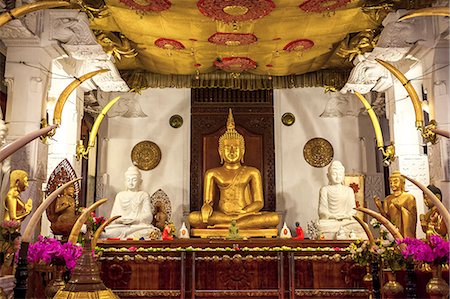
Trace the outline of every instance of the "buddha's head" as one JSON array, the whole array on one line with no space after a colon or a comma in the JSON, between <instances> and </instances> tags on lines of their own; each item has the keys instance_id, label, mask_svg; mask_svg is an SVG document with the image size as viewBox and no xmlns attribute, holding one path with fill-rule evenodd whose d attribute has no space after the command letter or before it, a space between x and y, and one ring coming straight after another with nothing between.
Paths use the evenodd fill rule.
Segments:
<instances>
[{"instance_id":1,"label":"buddha's head","mask_svg":"<svg viewBox=\"0 0 450 299\"><path fill-rule=\"evenodd\" d=\"M28 174L26 171L20 170L13 170L10 175L10 186L11 188L16 187L18 190L23 191L27 189L28 187Z\"/></svg>"},{"instance_id":2,"label":"buddha's head","mask_svg":"<svg viewBox=\"0 0 450 299\"><path fill-rule=\"evenodd\" d=\"M434 185L432 184L426 187L440 200L441 202L442 200L442 195L441 190L437 187ZM425 193L423 194L424 198L424 201L426 206L430 209L434 206L434 205Z\"/></svg>"},{"instance_id":3,"label":"buddha's head","mask_svg":"<svg viewBox=\"0 0 450 299\"><path fill-rule=\"evenodd\" d=\"M7 136L8 129L5 123L1 118L0 121L0 146L5 144L6 140L6 136Z\"/></svg>"},{"instance_id":4,"label":"buddha's head","mask_svg":"<svg viewBox=\"0 0 450 299\"><path fill-rule=\"evenodd\" d=\"M399 171L394 171L389 178L389 183L390 187L393 192L398 191L404 191L405 183L405 179L401 174Z\"/></svg>"},{"instance_id":5,"label":"buddha's head","mask_svg":"<svg viewBox=\"0 0 450 299\"><path fill-rule=\"evenodd\" d=\"M219 138L219 153L221 160L222 165L224 162L231 163L235 163L244 162L245 145L244 137L239 133L235 129L235 125L231 109L230 108L227 123L227 129L225 133Z\"/></svg>"},{"instance_id":6,"label":"buddha's head","mask_svg":"<svg viewBox=\"0 0 450 299\"><path fill-rule=\"evenodd\" d=\"M328 177L330 184L334 185L338 184L342 184L344 182L345 174L345 169L343 165L340 161L333 161L330 165L328 169Z\"/></svg>"},{"instance_id":7,"label":"buddha's head","mask_svg":"<svg viewBox=\"0 0 450 299\"><path fill-rule=\"evenodd\" d=\"M132 166L128 168L128 169L125 173L125 184L127 188L127 190L133 191L137 191L141 182L142 182L141 174L139 170L136 166Z\"/></svg>"}]
</instances>

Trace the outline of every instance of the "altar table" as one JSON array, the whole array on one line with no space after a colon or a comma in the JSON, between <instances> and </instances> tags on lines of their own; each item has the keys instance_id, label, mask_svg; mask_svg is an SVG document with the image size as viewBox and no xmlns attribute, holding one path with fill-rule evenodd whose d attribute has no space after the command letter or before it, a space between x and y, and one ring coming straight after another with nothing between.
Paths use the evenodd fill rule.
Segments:
<instances>
[{"instance_id":1,"label":"altar table","mask_svg":"<svg viewBox=\"0 0 450 299\"><path fill-rule=\"evenodd\" d=\"M369 292L362 280L366 269L352 263L349 252L344 249L349 245L349 241L322 241L279 239L222 240L208 239L178 239L171 241L99 241L98 245L102 251L99 260L102 280L122 298L299 298L368 298Z\"/></svg>"}]
</instances>

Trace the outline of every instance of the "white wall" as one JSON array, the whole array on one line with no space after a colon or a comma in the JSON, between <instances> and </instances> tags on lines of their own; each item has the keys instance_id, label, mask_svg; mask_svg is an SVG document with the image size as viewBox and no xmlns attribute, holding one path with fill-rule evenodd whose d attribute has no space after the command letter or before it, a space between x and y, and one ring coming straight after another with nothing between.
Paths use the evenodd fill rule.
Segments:
<instances>
[{"instance_id":1,"label":"white wall","mask_svg":"<svg viewBox=\"0 0 450 299\"><path fill-rule=\"evenodd\" d=\"M319 118L330 96L324 93L322 88L306 88L302 89L275 90L275 132L276 154L277 210L283 214L289 226L293 229L295 221L300 221L303 228L308 221L317 219L318 193L320 187L328 183L326 176L327 168L314 168L303 159L303 147L308 140L315 137L321 137L330 141L334 148L335 159L342 161L349 173L361 172L361 152L358 134L358 122L356 117L332 118ZM149 117L134 119L118 117L108 119L108 125L102 128L107 132L107 141L102 141L103 147L100 151L99 177L104 170L109 176L109 182L106 188L106 196L111 200L100 209L101 214L109 215L115 194L124 189L123 174L131 164L130 153L135 144L144 140L150 140L158 144L162 152L162 160L154 170L142 171L143 179L142 189L151 194L160 188L166 192L171 200L175 225L179 228L183 218L183 212L189 212L189 179L190 167L189 163L190 151L190 91L186 89L153 89L145 91L139 98L142 109ZM178 129L170 128L168 121L173 114L180 114L184 120L183 126ZM287 127L281 124L281 115L286 112L295 114L296 120L294 125Z\"/></svg>"},{"instance_id":2,"label":"white wall","mask_svg":"<svg viewBox=\"0 0 450 299\"><path fill-rule=\"evenodd\" d=\"M297 88L299 89L274 90L275 112L276 171L277 193L277 210L286 213L285 220L292 231L297 220L305 230L307 222L318 219L318 208L319 190L321 186L328 184L327 174L327 167L321 168L314 168L306 162L303 156L303 148L306 142L312 138L319 137L326 139L332 144L334 151L334 159L342 162L346 168L346 173L360 173L362 169L361 160L362 150L360 145L358 129L358 119L354 117L332 118L320 118L319 116L323 111L331 95L324 93L324 88ZM291 126L284 126L281 122L281 117L286 111L295 114L296 122Z\"/></svg>"},{"instance_id":3,"label":"white wall","mask_svg":"<svg viewBox=\"0 0 450 299\"><path fill-rule=\"evenodd\" d=\"M158 166L152 170L146 171L141 171L143 182L141 187L151 195L160 188L170 197L172 205L172 218L177 228L181 225L183 210L183 200L188 202L189 178L189 160L190 120L190 89L148 89L137 97L144 113L149 116L144 118L126 118L120 117L108 118L106 139L103 138L101 143L103 148L98 151L104 155L97 158L106 165L98 165L99 172L105 171L109 177L105 194L110 200L100 208L100 214L109 216L115 196L118 192L124 190L124 173L132 164L130 156L132 148L139 142L146 140L154 141L160 148L162 153L162 159ZM169 118L176 113L183 117L184 122L182 128L174 129L169 124ZM104 173L97 173L98 177Z\"/></svg>"}]
</instances>

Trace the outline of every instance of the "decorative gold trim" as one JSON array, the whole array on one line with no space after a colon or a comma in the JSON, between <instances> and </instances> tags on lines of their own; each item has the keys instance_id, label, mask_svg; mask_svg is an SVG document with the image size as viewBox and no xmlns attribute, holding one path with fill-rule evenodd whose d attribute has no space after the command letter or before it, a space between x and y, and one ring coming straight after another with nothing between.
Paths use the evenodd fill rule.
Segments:
<instances>
[{"instance_id":1,"label":"decorative gold trim","mask_svg":"<svg viewBox=\"0 0 450 299\"><path fill-rule=\"evenodd\" d=\"M294 256L294 260L307 261L331 261L335 262L346 261L352 261L351 255L347 255L343 256L339 254L330 255L324 254L326 255L321 255L301 256Z\"/></svg>"},{"instance_id":2,"label":"decorative gold trim","mask_svg":"<svg viewBox=\"0 0 450 299\"><path fill-rule=\"evenodd\" d=\"M164 256L160 255L156 256L152 255L144 256L139 254L133 255L129 255L127 254L122 256L117 255L111 256L100 256L99 259L101 261L126 261L124 262L133 261L140 262L147 261L151 263L155 262L172 261L178 261L182 259L180 257Z\"/></svg>"},{"instance_id":3,"label":"decorative gold trim","mask_svg":"<svg viewBox=\"0 0 450 299\"><path fill-rule=\"evenodd\" d=\"M238 296L242 298L247 297L273 297L279 295L279 291L271 289L267 289L263 290L216 290L212 291L208 290L195 290L195 297L205 297L209 298L216 297L225 297L223 296L232 297L238 297Z\"/></svg>"},{"instance_id":4,"label":"decorative gold trim","mask_svg":"<svg viewBox=\"0 0 450 299\"><path fill-rule=\"evenodd\" d=\"M134 71L121 71L121 77L125 80L129 87L136 91L140 91L149 88L229 88L245 90L276 89L282 89L304 87L313 87L332 86L338 89L343 88L348 79L351 70L323 70L300 75L280 76L264 76L245 73L240 74L239 80L235 80L230 73L220 73L216 72L197 75L169 75L146 72L139 72Z\"/></svg>"},{"instance_id":5,"label":"decorative gold trim","mask_svg":"<svg viewBox=\"0 0 450 299\"><path fill-rule=\"evenodd\" d=\"M123 297L169 297L180 296L181 292L178 290L113 290L113 292L117 295L122 298Z\"/></svg>"},{"instance_id":6,"label":"decorative gold trim","mask_svg":"<svg viewBox=\"0 0 450 299\"><path fill-rule=\"evenodd\" d=\"M275 237L279 234L277 229L239 229L239 235L243 237L261 237L270 238ZM191 231L191 236L202 237L200 238L219 237L227 237L229 233L228 229L204 229L192 228Z\"/></svg>"},{"instance_id":7,"label":"decorative gold trim","mask_svg":"<svg viewBox=\"0 0 450 299\"><path fill-rule=\"evenodd\" d=\"M196 257L196 260L205 261L209 262L210 261L216 262L223 261L227 261L240 262L244 261L248 262L257 261L255 262L270 261L274 261L279 259L278 257L274 256L265 256L259 255L255 256L251 255L242 256L241 254L236 254L231 257L228 255L218 256L218 255L202 257Z\"/></svg>"},{"instance_id":8,"label":"decorative gold trim","mask_svg":"<svg viewBox=\"0 0 450 299\"><path fill-rule=\"evenodd\" d=\"M295 294L296 296L300 296L313 297L311 296L320 297L356 297L367 296L371 293L368 290L364 289L297 289L295 290Z\"/></svg>"}]
</instances>

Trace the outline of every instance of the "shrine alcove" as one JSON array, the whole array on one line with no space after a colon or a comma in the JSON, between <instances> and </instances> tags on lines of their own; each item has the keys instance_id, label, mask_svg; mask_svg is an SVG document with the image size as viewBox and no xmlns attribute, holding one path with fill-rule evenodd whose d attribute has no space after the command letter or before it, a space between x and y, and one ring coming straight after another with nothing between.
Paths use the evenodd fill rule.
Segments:
<instances>
[{"instance_id":1,"label":"shrine alcove","mask_svg":"<svg viewBox=\"0 0 450 299\"><path fill-rule=\"evenodd\" d=\"M203 203L203 176L207 169L221 166L218 150L218 139L226 130L226 125L229 109L232 108L237 131L244 136L246 148L244 158L244 165L256 167L260 170L263 182L264 202L264 211L272 211L276 210L274 132L273 90L265 90L245 91L239 90L214 88L204 89L192 89L191 96L191 151L190 174L190 211L199 211Z\"/></svg>"}]
</instances>

